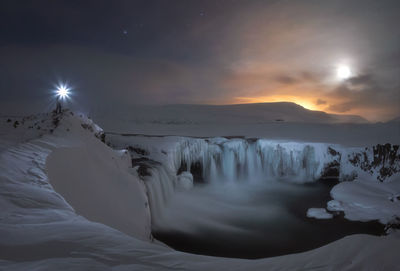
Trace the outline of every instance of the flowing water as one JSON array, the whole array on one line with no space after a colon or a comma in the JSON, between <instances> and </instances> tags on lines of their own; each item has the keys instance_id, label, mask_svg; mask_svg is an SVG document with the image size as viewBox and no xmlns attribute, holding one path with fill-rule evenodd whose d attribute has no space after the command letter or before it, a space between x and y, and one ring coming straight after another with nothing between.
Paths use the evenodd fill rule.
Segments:
<instances>
[{"instance_id":1,"label":"flowing water","mask_svg":"<svg viewBox=\"0 0 400 271\"><path fill-rule=\"evenodd\" d=\"M155 238L178 250L199 254L229 257L246 258L258 258L276 256L304 251L319 247L350 234L360 233L375 234L383 234L383 226L376 222L363 223L346 221L341 214L330 220L320 220L305 217L307 209L313 207L326 207L326 202L330 199L329 192L334 182L327 181L308 184L296 184L269 180L265 182L252 182L246 181L233 184L207 185L197 185L194 189L176 194L168 204L161 219L157 221L153 231Z\"/></svg>"}]
</instances>

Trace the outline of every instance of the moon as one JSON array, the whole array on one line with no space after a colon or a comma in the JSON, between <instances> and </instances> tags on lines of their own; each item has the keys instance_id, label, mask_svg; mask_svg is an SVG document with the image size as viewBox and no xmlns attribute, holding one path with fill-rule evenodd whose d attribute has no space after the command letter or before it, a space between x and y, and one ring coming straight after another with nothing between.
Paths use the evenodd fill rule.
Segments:
<instances>
[{"instance_id":1,"label":"moon","mask_svg":"<svg viewBox=\"0 0 400 271\"><path fill-rule=\"evenodd\" d=\"M343 80L350 78L352 74L350 67L345 65L342 65L337 68L337 75L338 79Z\"/></svg>"}]
</instances>

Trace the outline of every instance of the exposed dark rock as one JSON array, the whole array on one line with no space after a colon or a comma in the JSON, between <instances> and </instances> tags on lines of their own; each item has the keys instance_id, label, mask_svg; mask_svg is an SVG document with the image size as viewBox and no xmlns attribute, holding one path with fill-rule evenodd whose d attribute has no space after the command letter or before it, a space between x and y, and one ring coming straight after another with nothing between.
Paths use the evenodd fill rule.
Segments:
<instances>
[{"instance_id":1,"label":"exposed dark rock","mask_svg":"<svg viewBox=\"0 0 400 271\"><path fill-rule=\"evenodd\" d=\"M159 164L159 162L157 162L148 158L144 157L140 157L142 158L133 158L131 159L132 163L132 166L134 166L140 163L149 162L153 162Z\"/></svg>"},{"instance_id":2,"label":"exposed dark rock","mask_svg":"<svg viewBox=\"0 0 400 271\"><path fill-rule=\"evenodd\" d=\"M58 116L56 117L54 117L52 122L55 128L56 127L59 125L60 119Z\"/></svg>"},{"instance_id":3,"label":"exposed dark rock","mask_svg":"<svg viewBox=\"0 0 400 271\"><path fill-rule=\"evenodd\" d=\"M137 170L139 176L142 177L147 176L151 176L151 174L148 170L150 167L146 165L140 165L138 169Z\"/></svg>"},{"instance_id":4,"label":"exposed dark rock","mask_svg":"<svg viewBox=\"0 0 400 271\"><path fill-rule=\"evenodd\" d=\"M382 182L389 177L398 172L400 172L400 160L399 145L392 145L388 143L386 144L379 144L371 148L373 149L367 148L360 153L356 153L349 155L349 159L350 163L357 167L361 168L364 171L371 173L378 172L378 180ZM372 152L372 159L370 160L367 154Z\"/></svg>"},{"instance_id":5,"label":"exposed dark rock","mask_svg":"<svg viewBox=\"0 0 400 271\"><path fill-rule=\"evenodd\" d=\"M7 119L7 123L10 123L12 120L11 119Z\"/></svg>"},{"instance_id":6,"label":"exposed dark rock","mask_svg":"<svg viewBox=\"0 0 400 271\"><path fill-rule=\"evenodd\" d=\"M13 125L14 128L17 128L20 123L17 121L15 121Z\"/></svg>"},{"instance_id":7,"label":"exposed dark rock","mask_svg":"<svg viewBox=\"0 0 400 271\"><path fill-rule=\"evenodd\" d=\"M395 217L394 219L385 225L385 231L387 232L391 232L389 231L393 229L397 230L400 230L400 217Z\"/></svg>"},{"instance_id":8,"label":"exposed dark rock","mask_svg":"<svg viewBox=\"0 0 400 271\"><path fill-rule=\"evenodd\" d=\"M187 171L187 167L186 162L185 164L182 160L181 163L181 164L177 172L177 175L180 175L182 172Z\"/></svg>"},{"instance_id":9,"label":"exposed dark rock","mask_svg":"<svg viewBox=\"0 0 400 271\"><path fill-rule=\"evenodd\" d=\"M321 175L321 179L339 179L340 173L340 164L338 161L334 160L334 161L326 165Z\"/></svg>"},{"instance_id":10,"label":"exposed dark rock","mask_svg":"<svg viewBox=\"0 0 400 271\"><path fill-rule=\"evenodd\" d=\"M140 155L145 156L149 155L148 151L147 151L143 149L138 147L128 146L127 148L130 152L134 152Z\"/></svg>"},{"instance_id":11,"label":"exposed dark rock","mask_svg":"<svg viewBox=\"0 0 400 271\"><path fill-rule=\"evenodd\" d=\"M190 171L193 176L193 181L195 182L202 183L204 182L203 173L203 167L201 163L200 162L196 162L191 164Z\"/></svg>"},{"instance_id":12,"label":"exposed dark rock","mask_svg":"<svg viewBox=\"0 0 400 271\"><path fill-rule=\"evenodd\" d=\"M84 123L81 124L82 128L83 128L92 132L94 131L92 126L88 124Z\"/></svg>"},{"instance_id":13,"label":"exposed dark rock","mask_svg":"<svg viewBox=\"0 0 400 271\"><path fill-rule=\"evenodd\" d=\"M160 163L156 161L149 159L145 157L141 157L143 158L135 158L131 159L132 163L132 167L134 167L139 166L137 170L138 173L140 177L149 176L151 176L151 174L149 171L149 169L157 165L160 165Z\"/></svg>"},{"instance_id":14,"label":"exposed dark rock","mask_svg":"<svg viewBox=\"0 0 400 271\"><path fill-rule=\"evenodd\" d=\"M101 131L97 133L96 132L95 136L100 139L104 144L105 142L105 138L106 136L104 132L102 131Z\"/></svg>"},{"instance_id":15,"label":"exposed dark rock","mask_svg":"<svg viewBox=\"0 0 400 271\"><path fill-rule=\"evenodd\" d=\"M341 155L340 154L340 153L332 148L330 147L328 147L328 153L333 156Z\"/></svg>"},{"instance_id":16,"label":"exposed dark rock","mask_svg":"<svg viewBox=\"0 0 400 271\"><path fill-rule=\"evenodd\" d=\"M395 202L400 201L400 195L393 195L389 197L389 199L391 202Z\"/></svg>"},{"instance_id":17,"label":"exposed dark rock","mask_svg":"<svg viewBox=\"0 0 400 271\"><path fill-rule=\"evenodd\" d=\"M333 161L327 164L323 170L322 174L321 175L321 179L325 180L326 179L330 179L338 180L340 175L340 169L341 153L337 151L331 147L328 147L328 154L332 156L333 160Z\"/></svg>"}]
</instances>

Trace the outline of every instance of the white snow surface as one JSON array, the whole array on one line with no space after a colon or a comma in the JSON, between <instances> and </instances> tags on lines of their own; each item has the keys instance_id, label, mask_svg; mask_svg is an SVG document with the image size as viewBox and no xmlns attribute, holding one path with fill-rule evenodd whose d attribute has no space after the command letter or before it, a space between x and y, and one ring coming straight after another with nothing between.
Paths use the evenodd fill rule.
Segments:
<instances>
[{"instance_id":1,"label":"white snow surface","mask_svg":"<svg viewBox=\"0 0 400 271\"><path fill-rule=\"evenodd\" d=\"M362 177L352 182L343 182L335 186L331 191L331 196L335 200L328 202L328 210L335 211L344 211L346 218L350 220L362 221L379 220L383 225L392 222L396 222L396 219L400 219L400 201L396 200L400 193L400 177L396 175L397 179L390 182L380 183L382 182L372 181L368 178Z\"/></svg>"},{"instance_id":2,"label":"white snow surface","mask_svg":"<svg viewBox=\"0 0 400 271\"><path fill-rule=\"evenodd\" d=\"M376 123L368 123L358 116L334 115L316 111L311 111L293 103L265 103L261 104L250 104L221 106L199 105L136 106L120 112L113 107L109 113L93 114L94 120L102 126L106 132L114 132L147 135L166 135L204 137L239 136L250 138L263 138L301 142L324 142L352 146L362 147L389 142L393 144L400 144L400 122Z\"/></svg>"},{"instance_id":3,"label":"white snow surface","mask_svg":"<svg viewBox=\"0 0 400 271\"><path fill-rule=\"evenodd\" d=\"M140 138L137 144L152 150L151 158L173 157L168 159L168 163L151 169L153 176L145 177L146 186L130 166L126 152L113 150L104 144L96 137L102 130L84 116L70 115L68 111L52 134L51 118L47 115L32 117L16 128L4 118L0 119L0 225L0 269L5 270L213 270L385 270L396 270L398 266L398 252L400 248L400 236L397 231L388 236L378 237L366 235L352 235L317 249L302 253L257 260L230 259L195 255L179 252L151 241L150 222L162 208L148 208L149 202L158 202L161 206L174 190L178 178L173 171L176 167L176 144L183 142L172 137L153 145L154 139ZM344 192L332 191L333 197L341 204L350 203L352 197L340 197ZM387 197L391 197L390 192L399 187L391 182L382 188ZM241 148L240 140L227 143L227 150ZM188 185L190 176L186 173L181 176ZM347 186L357 182L343 183L347 192ZM378 182L370 188L378 190ZM379 193L376 202L383 201ZM166 179L170 180L169 184L163 183ZM214 142L224 142L223 138ZM365 185L366 190L371 190Z\"/></svg>"},{"instance_id":4,"label":"white snow surface","mask_svg":"<svg viewBox=\"0 0 400 271\"><path fill-rule=\"evenodd\" d=\"M23 192L21 201L27 201L28 205L36 205L32 202L38 192L43 199L38 198L40 205L53 204L49 197L59 198L64 203L59 203L62 209L72 210L71 204L75 212L97 222L103 223L142 239L149 240L150 236L150 214L148 209L142 208L147 202L142 181L137 177L129 173L130 160L103 144L95 135L102 131L99 127L86 118L73 116L66 113L59 127L55 129L53 134L42 134L35 129L38 137L27 142L9 148L1 153L4 162L2 166L2 174L10 180L1 183L7 187L2 191L10 196L16 188L19 194ZM14 136L14 140L18 138L19 130L26 130L33 134L30 121L26 120L23 126L15 128L11 128L10 132L17 132ZM44 123L40 131L51 128L51 123ZM19 174L18 179L10 179L10 174ZM22 189L9 185L10 182L22 187ZM29 195L26 200L23 195ZM23 136L22 141L28 140ZM63 198L57 194L62 193Z\"/></svg>"},{"instance_id":5,"label":"white snow surface","mask_svg":"<svg viewBox=\"0 0 400 271\"><path fill-rule=\"evenodd\" d=\"M307 217L319 219L329 219L333 218L333 216L330 212L329 214L325 208L309 208L307 212Z\"/></svg>"}]
</instances>

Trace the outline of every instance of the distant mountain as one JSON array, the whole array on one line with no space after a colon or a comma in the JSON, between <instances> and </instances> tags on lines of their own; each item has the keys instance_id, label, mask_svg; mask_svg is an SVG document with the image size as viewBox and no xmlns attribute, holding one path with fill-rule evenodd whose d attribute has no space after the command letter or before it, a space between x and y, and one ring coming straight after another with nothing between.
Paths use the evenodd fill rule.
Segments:
<instances>
[{"instance_id":1,"label":"distant mountain","mask_svg":"<svg viewBox=\"0 0 400 271\"><path fill-rule=\"evenodd\" d=\"M398 123L400 122L400 116L398 117L393 119L387 122L391 123L395 122Z\"/></svg>"},{"instance_id":2,"label":"distant mountain","mask_svg":"<svg viewBox=\"0 0 400 271\"><path fill-rule=\"evenodd\" d=\"M225 124L256 123L287 122L314 123L367 123L367 120L359 116L330 114L320 111L309 110L297 104L289 102L279 102L275 103L261 103L247 104L225 105L192 105L188 104L168 105L156 105L158 106L145 105L135 106L123 113L113 111L112 115L117 115L123 119L138 123L165 124L207 124L218 123Z\"/></svg>"}]
</instances>

